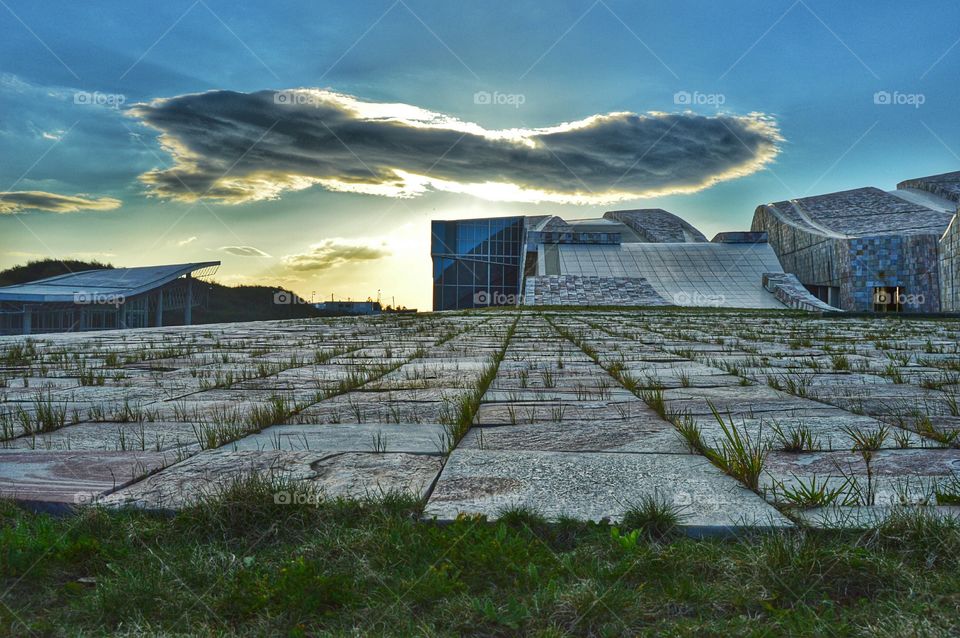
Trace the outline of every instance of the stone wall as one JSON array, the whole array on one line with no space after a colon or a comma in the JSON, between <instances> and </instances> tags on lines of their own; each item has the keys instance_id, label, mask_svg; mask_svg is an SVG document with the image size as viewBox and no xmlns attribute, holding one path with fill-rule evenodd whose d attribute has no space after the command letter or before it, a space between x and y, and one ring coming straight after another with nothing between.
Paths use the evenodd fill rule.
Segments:
<instances>
[{"instance_id":1,"label":"stone wall","mask_svg":"<svg viewBox=\"0 0 960 638\"><path fill-rule=\"evenodd\" d=\"M888 234L853 238L835 237L810 231L785 223L764 205L756 210L752 225L752 231L766 231L772 246L786 272L795 274L802 283L810 285L839 286L842 310L873 311L873 287L902 287L905 292L904 310L912 312L939 312L941 308L937 235L931 233L907 235Z\"/></svg>"},{"instance_id":2,"label":"stone wall","mask_svg":"<svg viewBox=\"0 0 960 638\"><path fill-rule=\"evenodd\" d=\"M795 275L788 273L765 273L762 278L763 286L785 305L793 309L809 311L835 311L840 310L822 301L811 294Z\"/></svg>"},{"instance_id":3,"label":"stone wall","mask_svg":"<svg viewBox=\"0 0 960 638\"><path fill-rule=\"evenodd\" d=\"M609 277L566 275L544 275L526 278L524 305L616 306L664 306L669 304L653 288L645 278Z\"/></svg>"},{"instance_id":4,"label":"stone wall","mask_svg":"<svg viewBox=\"0 0 960 638\"><path fill-rule=\"evenodd\" d=\"M941 240L939 248L939 268L941 292L941 309L945 312L960 312L960 216L956 216Z\"/></svg>"},{"instance_id":5,"label":"stone wall","mask_svg":"<svg viewBox=\"0 0 960 638\"><path fill-rule=\"evenodd\" d=\"M846 243L842 240L812 233L783 222L771 211L764 206L759 206L756 212L752 224L752 232L768 232L768 242L774 250L785 272L794 273L804 284L827 286L842 286L843 272L840 267Z\"/></svg>"},{"instance_id":6,"label":"stone wall","mask_svg":"<svg viewBox=\"0 0 960 638\"><path fill-rule=\"evenodd\" d=\"M844 309L863 311L872 311L874 302L872 290L876 287L900 287L904 289L904 298L902 303L906 312L937 312L941 310L937 237L933 235L917 235L909 236L883 235L875 237L863 237L846 240L847 250L842 254L841 267L846 276L841 284L841 304Z\"/></svg>"}]
</instances>

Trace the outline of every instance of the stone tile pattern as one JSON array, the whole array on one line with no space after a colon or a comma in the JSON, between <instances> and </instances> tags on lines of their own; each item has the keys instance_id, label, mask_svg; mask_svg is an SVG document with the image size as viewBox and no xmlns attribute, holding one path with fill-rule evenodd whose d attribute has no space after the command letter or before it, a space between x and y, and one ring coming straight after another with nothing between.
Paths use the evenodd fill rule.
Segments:
<instances>
[{"instance_id":1,"label":"stone tile pattern","mask_svg":"<svg viewBox=\"0 0 960 638\"><path fill-rule=\"evenodd\" d=\"M942 234L952 216L905 200L873 187L867 187L852 190L767 204L760 207L769 209L784 222L819 235L841 237L859 237L890 234L902 235L911 234Z\"/></svg>"},{"instance_id":2,"label":"stone tile pattern","mask_svg":"<svg viewBox=\"0 0 960 638\"><path fill-rule=\"evenodd\" d=\"M942 312L960 312L960 223L956 214L940 242L939 253L940 301ZM960 171L907 180L897 185L898 189L909 188L923 190L950 201L960 204Z\"/></svg>"},{"instance_id":3,"label":"stone tile pattern","mask_svg":"<svg viewBox=\"0 0 960 638\"><path fill-rule=\"evenodd\" d=\"M960 203L960 171L955 171L936 175L906 180L897 185L898 189L910 188L922 190L926 191L943 198L955 202Z\"/></svg>"},{"instance_id":4,"label":"stone tile pattern","mask_svg":"<svg viewBox=\"0 0 960 638\"><path fill-rule=\"evenodd\" d=\"M939 268L941 309L945 312L960 312L960 215L954 217L953 221L940 242Z\"/></svg>"},{"instance_id":5,"label":"stone tile pattern","mask_svg":"<svg viewBox=\"0 0 960 638\"><path fill-rule=\"evenodd\" d=\"M715 448L725 439L713 409L744 436L771 448L759 486L764 498L798 520L806 518L804 508L786 496L786 489L814 481L841 490L833 507L855 516L816 514L820 525L859 524L902 506L942 509L937 493L957 494L960 489L960 451L929 435L929 427L948 433L960 429L960 417L956 407L960 393L954 369L959 357L960 321L904 322L892 332L888 321L868 319L820 320L742 315L734 322L720 322L708 313L697 317L666 311L647 311L641 314L608 313L587 318L570 315L553 318L588 343L601 361L617 362L645 388L662 388L666 411L688 418L701 428L703 442ZM849 427L869 433L888 428L881 449L871 456L872 488L865 487L868 470L862 455L853 451ZM790 450L775 428L789 435L792 428L808 427L814 442L803 451ZM845 356L844 365L837 364L838 352Z\"/></svg>"},{"instance_id":6,"label":"stone tile pattern","mask_svg":"<svg viewBox=\"0 0 960 638\"><path fill-rule=\"evenodd\" d=\"M698 230L687 222L677 216L662 209L637 209L635 210L609 211L604 214L604 218L621 222L630 228L646 242L663 243L686 242L706 242L707 238Z\"/></svg>"},{"instance_id":7,"label":"stone tile pattern","mask_svg":"<svg viewBox=\"0 0 960 638\"><path fill-rule=\"evenodd\" d=\"M765 205L757 208L752 225L753 231L766 231L784 270L795 275L805 284L840 287L841 309L856 311L872 311L874 303L873 287L900 287L910 302L905 309L917 312L940 312L940 288L938 254L938 241L952 216L910 203L874 188L865 188L845 192Z\"/></svg>"},{"instance_id":8,"label":"stone tile pattern","mask_svg":"<svg viewBox=\"0 0 960 638\"><path fill-rule=\"evenodd\" d=\"M777 256L768 244L737 244L702 242L680 243L626 243L619 246L589 246L559 245L560 275L645 278L663 299L677 306L758 308L784 309L783 304L762 287L762 273L782 272Z\"/></svg>"},{"instance_id":9,"label":"stone tile pattern","mask_svg":"<svg viewBox=\"0 0 960 638\"><path fill-rule=\"evenodd\" d=\"M783 489L816 479L842 490L843 507L856 510L847 520L873 520L892 507L938 503L937 490L959 491L960 449L943 445L930 431L960 431L958 367L960 320L890 322L871 318L823 318L771 313L717 313L669 308L642 310L493 310L477 313L273 322L0 338L0 457L0 494L49 507L95 502L153 508L181 507L254 472L310 482L326 495L363 498L401 490L425 500L427 515L446 519L462 513L482 513L494 519L504 507L529 504L552 516L618 519L629 504L656 493L683 507L685 527L717 530L736 525L790 525L790 520L845 518L806 511L790 501ZM758 491L747 489L686 445L670 423L644 401L642 390L661 391L666 414L682 415L700 427L706 444L717 448L724 435L712 410L716 409L745 435L771 448ZM273 427L239 430L229 441L209 442L203 434L279 396L296 402L297 411ZM475 391L482 370L505 345L507 349L468 434L451 453L444 425L452 423L458 401ZM874 494L854 489L842 474L864 481L868 470L861 456L851 452L850 427L873 432L884 425L890 431L873 459ZM47 401L66 410L66 424L50 433L23 436L17 429L21 415L31 415ZM786 450L774 427L808 427L816 442L803 452ZM641 388L632 393L610 373L615 365ZM170 445L195 430L192 441ZM519 313L515 335L505 339ZM252 428L243 417L235 425Z\"/></svg>"},{"instance_id":10,"label":"stone tile pattern","mask_svg":"<svg viewBox=\"0 0 960 638\"><path fill-rule=\"evenodd\" d=\"M0 338L0 401L0 496L53 507L93 502L128 504L162 509L190 504L248 474L290 474L313 483L329 496L351 496L408 490L423 498L439 472L450 444L446 427L461 396L470 393L489 358L501 348L511 317L438 314L405 319L394 317L224 324L207 326ZM23 434L21 423L33 424L37 411L45 409L63 414L63 425L35 434ZM277 425L265 428L255 412L269 415ZM15 357L9 354L27 342L30 354ZM282 417L274 417L276 401L281 401Z\"/></svg>"},{"instance_id":11,"label":"stone tile pattern","mask_svg":"<svg viewBox=\"0 0 960 638\"><path fill-rule=\"evenodd\" d=\"M796 276L790 273L765 273L762 278L764 287L773 294L785 305L793 309L809 311L834 311L838 310L814 296L806 289Z\"/></svg>"},{"instance_id":12,"label":"stone tile pattern","mask_svg":"<svg viewBox=\"0 0 960 638\"><path fill-rule=\"evenodd\" d=\"M631 306L663 306L669 304L653 288L646 279L639 277L610 277L567 275L543 275L527 277L524 304L529 305L599 306L604 305Z\"/></svg>"}]
</instances>

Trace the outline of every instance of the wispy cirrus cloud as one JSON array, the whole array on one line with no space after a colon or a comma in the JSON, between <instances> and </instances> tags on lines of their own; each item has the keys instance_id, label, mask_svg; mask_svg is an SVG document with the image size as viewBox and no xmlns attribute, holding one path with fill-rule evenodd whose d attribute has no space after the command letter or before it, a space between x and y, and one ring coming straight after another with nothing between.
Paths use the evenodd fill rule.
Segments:
<instances>
[{"instance_id":1,"label":"wispy cirrus cloud","mask_svg":"<svg viewBox=\"0 0 960 638\"><path fill-rule=\"evenodd\" d=\"M393 253L384 241L356 239L330 238L311 246L308 251L283 257L282 261L287 270L298 272L314 272L323 271L349 263L373 261L389 256Z\"/></svg>"},{"instance_id":2,"label":"wispy cirrus cloud","mask_svg":"<svg viewBox=\"0 0 960 638\"><path fill-rule=\"evenodd\" d=\"M109 197L91 198L79 195L70 196L42 191L7 191L0 193L0 214L11 214L32 211L41 211L57 213L72 213L84 211L107 211L117 209L123 203L117 199Z\"/></svg>"},{"instance_id":3,"label":"wispy cirrus cloud","mask_svg":"<svg viewBox=\"0 0 960 638\"><path fill-rule=\"evenodd\" d=\"M269 254L253 246L221 246L220 250L232 255L244 257L270 257Z\"/></svg>"},{"instance_id":4,"label":"wispy cirrus cloud","mask_svg":"<svg viewBox=\"0 0 960 638\"><path fill-rule=\"evenodd\" d=\"M546 128L493 130L440 113L405 104L373 103L330 90L304 89L247 93L216 91L165 98L131 106L127 113L160 132L160 143L173 160L173 166L146 171L139 178L159 197L190 201L202 198L233 204L277 198L284 193L318 185L328 190L410 198L432 190L469 194L489 200L594 204L701 190L719 182L754 173L776 159L782 139L775 120L761 113L702 115L691 112L607 113Z\"/></svg>"}]
</instances>

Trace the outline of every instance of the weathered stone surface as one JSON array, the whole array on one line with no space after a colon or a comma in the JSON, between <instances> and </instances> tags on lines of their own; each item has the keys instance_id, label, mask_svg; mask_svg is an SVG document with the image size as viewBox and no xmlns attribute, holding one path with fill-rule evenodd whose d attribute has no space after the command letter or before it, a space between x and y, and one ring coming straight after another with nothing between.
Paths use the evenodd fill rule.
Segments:
<instances>
[{"instance_id":1,"label":"weathered stone surface","mask_svg":"<svg viewBox=\"0 0 960 638\"><path fill-rule=\"evenodd\" d=\"M646 495L658 495L683 509L682 526L700 530L719 531L741 526L789 526L790 522L756 495L721 473L704 459L695 455L594 453L518 452L457 449L452 453L427 504L425 515L443 520L455 518L459 513L483 514L494 519L506 508L520 506L530 508L550 518L567 517L592 520L619 520L627 509Z\"/></svg>"},{"instance_id":2,"label":"weathered stone surface","mask_svg":"<svg viewBox=\"0 0 960 638\"><path fill-rule=\"evenodd\" d=\"M231 450L280 450L299 451L322 450L328 452L395 452L438 454L446 454L449 441L446 427L439 424L407 423L392 424L325 424L283 425L271 427L228 444L222 447Z\"/></svg>"},{"instance_id":3,"label":"weathered stone surface","mask_svg":"<svg viewBox=\"0 0 960 638\"><path fill-rule=\"evenodd\" d=\"M199 449L198 428L196 424L180 422L153 422L131 423L98 422L70 425L52 432L19 437L13 440L0 442L1 448L46 451L77 451L86 450L111 451L179 451L187 455Z\"/></svg>"},{"instance_id":4,"label":"weathered stone surface","mask_svg":"<svg viewBox=\"0 0 960 638\"><path fill-rule=\"evenodd\" d=\"M29 503L57 505L79 505L93 503L103 495L133 482L173 461L170 454L152 452L102 452L80 451L60 452L32 451L28 452L4 450L0 452L0 497Z\"/></svg>"},{"instance_id":5,"label":"weathered stone surface","mask_svg":"<svg viewBox=\"0 0 960 638\"><path fill-rule=\"evenodd\" d=\"M506 425L472 428L460 444L460 449L570 451L650 452L683 454L689 451L671 424L652 414L645 418L581 420L556 422L540 421L532 424Z\"/></svg>"},{"instance_id":6,"label":"weathered stone surface","mask_svg":"<svg viewBox=\"0 0 960 638\"><path fill-rule=\"evenodd\" d=\"M278 491L301 482L312 484L325 498L376 498L395 491L421 498L441 468L442 459L436 456L395 453L349 453L270 451L229 451L221 449L201 453L102 499L102 504L109 506L131 506L149 509L175 509L199 502L206 498L213 498L236 482L255 473L278 484Z\"/></svg>"},{"instance_id":7,"label":"weathered stone surface","mask_svg":"<svg viewBox=\"0 0 960 638\"><path fill-rule=\"evenodd\" d=\"M523 313L469 431L450 460L450 475L469 459L497 459L489 477L472 465L459 478L478 486L474 494L440 501L449 513L512 499L582 516L618 516L615 498L660 488L695 494L737 485L686 447L671 424L646 405L661 388L667 415L686 414L700 426L705 444L718 448L725 439L710 405L731 416L739 432L772 448L761 482L768 503L786 503L782 488L816 480L841 490L836 503L858 499L868 475L847 430L875 431L884 422L890 431L873 461L869 482L875 509L901 502L929 502L938 488L947 496L960 492L955 450L932 449L960 427L960 379L956 367L960 325L953 321L899 321L847 317L842 320L784 315L655 309L651 310ZM236 324L30 337L36 356L6 352L22 338L0 337L0 386L1 492L23 484L22 476L36 475L37 497L57 504L86 492L101 494L114 488L101 481L104 466L120 478L134 457L160 452L148 468L170 467L110 498L160 506L185 504L252 471L310 480L337 495L357 495L395 488L425 495L448 449L447 425L460 421L482 373L500 350L517 311L493 309L479 313ZM814 436L816 451L786 454L772 424L786 431L803 426ZM72 486L61 478L85 457L92 475ZM742 504L735 499L697 516L736 517ZM63 415L60 430L56 417L41 424L44 406ZM285 397L279 414L269 402L273 396ZM629 377L635 395L616 380ZM484 491L483 484L518 487ZM46 433L18 437L26 428Z\"/></svg>"}]
</instances>

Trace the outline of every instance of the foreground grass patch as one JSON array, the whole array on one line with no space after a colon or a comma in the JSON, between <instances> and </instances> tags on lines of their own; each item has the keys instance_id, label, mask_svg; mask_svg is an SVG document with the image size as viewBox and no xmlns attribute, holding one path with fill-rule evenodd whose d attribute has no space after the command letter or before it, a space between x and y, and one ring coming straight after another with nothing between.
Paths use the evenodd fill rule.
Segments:
<instances>
[{"instance_id":1,"label":"foreground grass patch","mask_svg":"<svg viewBox=\"0 0 960 638\"><path fill-rule=\"evenodd\" d=\"M687 634L692 635L948 635L960 622L959 527L918 515L900 517L885 527L865 534L794 532L705 541L614 531L609 525L546 521L533 512L506 510L500 523L467 517L448 525L420 522L418 503L392 495L370 502L324 502L314 505L278 504L273 497L276 488L252 478L225 492L217 499L168 518L135 512L88 511L63 519L28 513L8 503L0 503L0 630L5 635L135 633L242 634L545 635ZM645 529L664 516L648 507L636 510L637 528Z\"/></svg>"}]
</instances>

